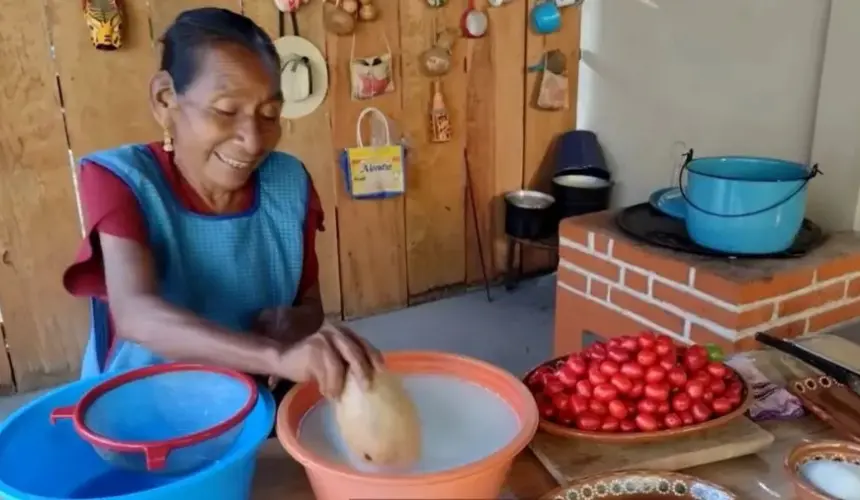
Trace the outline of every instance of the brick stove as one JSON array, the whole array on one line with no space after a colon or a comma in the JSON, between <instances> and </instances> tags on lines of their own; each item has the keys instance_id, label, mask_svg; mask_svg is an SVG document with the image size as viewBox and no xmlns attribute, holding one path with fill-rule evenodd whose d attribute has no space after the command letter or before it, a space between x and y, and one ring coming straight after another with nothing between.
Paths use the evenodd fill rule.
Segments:
<instances>
[{"instance_id":1,"label":"brick stove","mask_svg":"<svg viewBox=\"0 0 860 500\"><path fill-rule=\"evenodd\" d=\"M580 349L586 331L605 338L634 333L647 329L666 334L685 342L716 343L729 353L756 348L757 344L751 337L756 331L765 331L783 338L822 332L860 317L860 233L834 233L822 246L802 257L786 259L722 259L683 253L652 246L631 239L614 224L614 212L599 213L565 219L560 226L559 258L554 341L554 353L559 355Z\"/></svg>"}]
</instances>

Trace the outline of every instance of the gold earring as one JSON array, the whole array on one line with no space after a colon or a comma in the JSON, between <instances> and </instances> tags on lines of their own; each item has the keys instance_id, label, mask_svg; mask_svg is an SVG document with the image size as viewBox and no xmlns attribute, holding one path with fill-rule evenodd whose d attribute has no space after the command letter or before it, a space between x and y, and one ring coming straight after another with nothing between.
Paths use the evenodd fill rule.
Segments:
<instances>
[{"instance_id":1,"label":"gold earring","mask_svg":"<svg viewBox=\"0 0 860 500\"><path fill-rule=\"evenodd\" d=\"M174 152L173 139L168 130L164 128L163 147L164 152Z\"/></svg>"}]
</instances>

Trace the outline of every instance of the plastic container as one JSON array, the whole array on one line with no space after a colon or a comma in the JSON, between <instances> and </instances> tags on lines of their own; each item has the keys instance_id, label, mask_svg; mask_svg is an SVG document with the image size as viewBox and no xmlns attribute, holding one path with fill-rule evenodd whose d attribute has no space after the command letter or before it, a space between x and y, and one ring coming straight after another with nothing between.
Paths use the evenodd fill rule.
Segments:
<instances>
[{"instance_id":1,"label":"plastic container","mask_svg":"<svg viewBox=\"0 0 860 500\"><path fill-rule=\"evenodd\" d=\"M305 445L300 435L303 419L315 411L322 398L314 384L302 384L292 389L280 406L277 419L278 436L285 449L304 466L317 500L344 500L352 498L401 499L481 499L498 498L513 459L533 439L538 423L538 413L534 399L525 386L514 376L487 363L454 354L435 352L398 352L386 355L386 367L404 378L405 385L410 392L410 377L445 377L457 383L468 384L495 397L510 415L513 423L511 438L489 453L472 461L448 468L442 467L430 472L398 473L352 467ZM462 400L459 391L450 394L436 393L437 401L415 400L422 422L424 447L427 454L428 427L449 428L456 426L455 422L428 422L423 407L428 404L462 406L475 405L474 401ZM470 449L469 437L457 442L465 451ZM489 421L479 421L479 426L490 425ZM458 455L458 450L451 450L452 457Z\"/></svg>"},{"instance_id":2,"label":"plastic container","mask_svg":"<svg viewBox=\"0 0 860 500\"><path fill-rule=\"evenodd\" d=\"M149 366L116 375L93 387L73 406L57 408L51 415L51 422L70 418L80 438L92 444L100 455L115 466L133 470L145 470L169 474L183 473L200 468L218 459L230 448L242 429L244 419L253 408L258 396L256 383L247 375L223 368L198 364L169 363Z\"/></svg>"},{"instance_id":3,"label":"plastic container","mask_svg":"<svg viewBox=\"0 0 860 500\"><path fill-rule=\"evenodd\" d=\"M244 426L233 445L218 461L192 473L183 475L156 474L117 468L101 458L92 447L77 434L71 421L60 421L52 425L49 417L55 408L74 405L91 389L110 377L105 376L78 382L55 389L18 410L0 425L0 498L11 500L97 499L151 500L183 500L198 499L243 500L249 498L257 451L271 431L275 410L273 400L267 391L261 391L254 407L246 417Z\"/></svg>"},{"instance_id":4,"label":"plastic container","mask_svg":"<svg viewBox=\"0 0 860 500\"><path fill-rule=\"evenodd\" d=\"M686 185L681 185L681 193L687 205L685 217L686 227L692 240L703 247L732 254L760 255L782 252L791 246L801 227L805 213L808 182L819 173L817 166L810 168L802 164L776 159L734 156L691 159L680 171L687 171Z\"/></svg>"}]
</instances>

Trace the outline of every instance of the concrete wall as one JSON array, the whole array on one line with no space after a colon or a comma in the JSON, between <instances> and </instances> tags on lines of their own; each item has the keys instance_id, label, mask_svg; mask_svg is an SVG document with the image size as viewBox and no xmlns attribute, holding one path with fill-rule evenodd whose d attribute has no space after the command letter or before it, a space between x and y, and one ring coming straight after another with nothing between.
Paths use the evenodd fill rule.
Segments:
<instances>
[{"instance_id":1,"label":"concrete wall","mask_svg":"<svg viewBox=\"0 0 860 500\"><path fill-rule=\"evenodd\" d=\"M812 214L845 228L853 225L860 174L850 171L853 165L817 150L812 158L817 106L831 7L831 0L586 0L583 6L582 41L583 59L580 75L579 127L597 132L618 183L613 201L616 206L644 202L652 191L671 182L679 155L689 146L699 155L741 154L770 156L799 161L817 160L826 174L826 181L812 191ZM832 0L840 9L860 14L860 0ZM829 117L840 116L839 96L828 101ZM849 20L841 20L844 39L860 37L860 31L849 32ZM838 120L820 130L827 135L844 128ZM839 186L839 197L829 199L826 186ZM839 87L840 71L833 70L830 87ZM860 43L854 42L851 48L840 49L853 54L860 50ZM851 70L859 74L857 63Z\"/></svg>"},{"instance_id":2,"label":"concrete wall","mask_svg":"<svg viewBox=\"0 0 860 500\"><path fill-rule=\"evenodd\" d=\"M810 185L809 216L827 228L860 230L860 206L857 202L860 185L860 65L857 60L860 47L860 2L853 0L832 0L830 23L828 28L812 151L813 161L819 162L825 174Z\"/></svg>"}]
</instances>

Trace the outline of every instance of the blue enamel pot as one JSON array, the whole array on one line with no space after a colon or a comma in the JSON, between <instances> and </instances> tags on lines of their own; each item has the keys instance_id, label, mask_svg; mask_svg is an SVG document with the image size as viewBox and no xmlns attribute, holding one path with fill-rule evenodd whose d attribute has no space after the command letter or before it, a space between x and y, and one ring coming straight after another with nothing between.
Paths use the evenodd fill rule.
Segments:
<instances>
[{"instance_id":1,"label":"blue enamel pot","mask_svg":"<svg viewBox=\"0 0 860 500\"><path fill-rule=\"evenodd\" d=\"M783 252L791 246L801 228L805 213L808 182L820 173L817 165L810 166L793 162L770 158L731 156L695 158L691 149L679 174L680 192L686 204L685 224L692 240L703 247L735 255L761 255ZM681 180L686 171L686 184Z\"/></svg>"}]
</instances>

